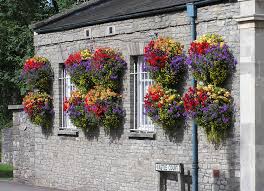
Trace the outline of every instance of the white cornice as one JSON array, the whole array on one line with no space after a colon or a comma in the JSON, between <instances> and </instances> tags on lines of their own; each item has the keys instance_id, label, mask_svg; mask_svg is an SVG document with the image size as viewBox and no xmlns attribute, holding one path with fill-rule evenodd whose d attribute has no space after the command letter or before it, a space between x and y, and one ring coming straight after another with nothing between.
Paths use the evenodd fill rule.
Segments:
<instances>
[{"instance_id":1,"label":"white cornice","mask_svg":"<svg viewBox=\"0 0 264 191\"><path fill-rule=\"evenodd\" d=\"M246 15L235 17L236 21L240 23L243 22L251 22L260 21L264 21L264 14L255 14L251 15Z\"/></svg>"}]
</instances>

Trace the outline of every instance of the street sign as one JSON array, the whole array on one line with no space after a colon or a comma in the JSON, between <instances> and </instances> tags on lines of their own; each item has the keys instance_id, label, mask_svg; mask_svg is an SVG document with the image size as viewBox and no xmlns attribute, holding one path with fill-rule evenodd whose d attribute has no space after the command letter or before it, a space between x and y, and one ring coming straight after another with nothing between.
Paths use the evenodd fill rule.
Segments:
<instances>
[{"instance_id":1,"label":"street sign","mask_svg":"<svg viewBox=\"0 0 264 191\"><path fill-rule=\"evenodd\" d=\"M156 163L156 171L163 172L174 172L181 173L181 164L166 164Z\"/></svg>"}]
</instances>

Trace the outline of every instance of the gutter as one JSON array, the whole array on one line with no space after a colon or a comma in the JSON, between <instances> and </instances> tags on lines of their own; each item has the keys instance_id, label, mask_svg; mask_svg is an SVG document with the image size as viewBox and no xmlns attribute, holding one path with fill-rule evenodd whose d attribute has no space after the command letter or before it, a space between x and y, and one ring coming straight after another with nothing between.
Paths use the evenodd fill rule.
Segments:
<instances>
[{"instance_id":1,"label":"gutter","mask_svg":"<svg viewBox=\"0 0 264 191\"><path fill-rule=\"evenodd\" d=\"M41 29L41 27L43 27L57 20L64 18L69 15L79 10L81 10L87 8L88 6L84 6L83 8L75 10L76 11L71 11L65 15L60 15L54 18L51 18L47 20L30 26L33 31L39 34L43 34L48 33L57 32L74 29L89 26L95 25L112 22L121 21L136 18L146 17L177 11L182 11L186 9L186 4L181 4L175 6L152 10L130 14L117 16L115 17L106 18L99 20L91 21L73 24L65 25L64 26L50 29ZM226 0L196 0L193 2L196 7L208 6L207 5L223 2ZM99 0L99 1L93 3L89 5L90 6L101 2L103 2Z\"/></svg>"}]
</instances>

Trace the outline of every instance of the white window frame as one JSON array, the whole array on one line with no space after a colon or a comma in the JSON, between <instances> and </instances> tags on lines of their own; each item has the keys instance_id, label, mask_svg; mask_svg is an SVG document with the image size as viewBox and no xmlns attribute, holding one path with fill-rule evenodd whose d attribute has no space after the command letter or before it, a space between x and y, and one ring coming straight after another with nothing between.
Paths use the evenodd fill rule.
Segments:
<instances>
[{"instance_id":1,"label":"white window frame","mask_svg":"<svg viewBox=\"0 0 264 191\"><path fill-rule=\"evenodd\" d=\"M131 117L133 118L133 124L131 130L131 131L140 132L153 132L155 131L155 127L151 120L148 116L143 113L145 113L144 108L144 98L147 92L149 85L153 84L153 80L150 77L150 76L149 72L147 72L143 71L143 65L145 64L143 56L135 56L132 63L131 70L132 68L130 75L133 80L133 84L130 84L134 87L131 87L133 91L133 97L131 101L131 102L133 106L133 113Z\"/></svg>"},{"instance_id":2,"label":"white window frame","mask_svg":"<svg viewBox=\"0 0 264 191\"><path fill-rule=\"evenodd\" d=\"M61 68L60 76L59 80L60 84L60 105L61 109L60 124L60 129L76 129L76 126L73 125L68 114L64 111L64 102L67 98L67 101L70 97L72 92L76 89L74 85L71 81L69 74L67 73L65 68L64 65Z\"/></svg>"}]
</instances>

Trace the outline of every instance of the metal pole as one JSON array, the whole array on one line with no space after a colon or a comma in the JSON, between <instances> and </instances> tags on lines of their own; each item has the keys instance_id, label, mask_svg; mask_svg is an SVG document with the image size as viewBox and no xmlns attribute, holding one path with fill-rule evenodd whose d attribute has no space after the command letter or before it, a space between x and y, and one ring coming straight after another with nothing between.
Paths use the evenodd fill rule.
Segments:
<instances>
[{"instance_id":1,"label":"metal pole","mask_svg":"<svg viewBox=\"0 0 264 191\"><path fill-rule=\"evenodd\" d=\"M192 129L192 146L193 152L192 175L192 191L198 191L198 149L197 130L197 125L194 120L193 122ZM192 41L196 40L196 25L195 20L197 16L197 12L196 7L193 3L188 3L187 6L187 13L191 20L191 31ZM194 78L193 77L192 83L193 87L196 87L196 82Z\"/></svg>"}]
</instances>

